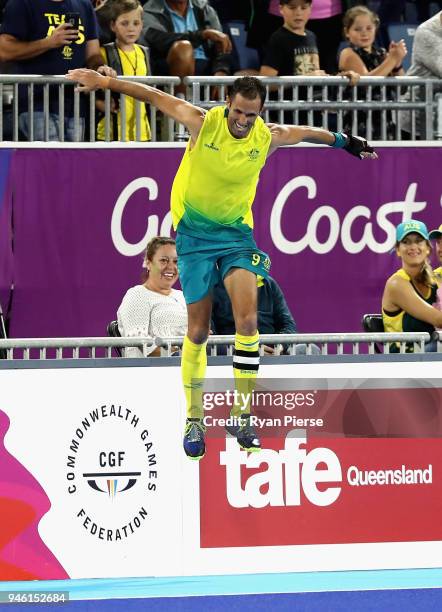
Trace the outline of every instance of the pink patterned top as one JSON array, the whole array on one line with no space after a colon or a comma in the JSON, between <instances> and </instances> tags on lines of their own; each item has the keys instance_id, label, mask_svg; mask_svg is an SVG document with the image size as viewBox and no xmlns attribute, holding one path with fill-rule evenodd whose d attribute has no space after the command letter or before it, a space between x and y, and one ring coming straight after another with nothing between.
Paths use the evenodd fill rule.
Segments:
<instances>
[{"instance_id":1,"label":"pink patterned top","mask_svg":"<svg viewBox=\"0 0 442 612\"><path fill-rule=\"evenodd\" d=\"M314 0L312 3L312 7L310 19L323 19L328 18L343 12L342 4L341 0Z\"/></svg>"},{"instance_id":2,"label":"pink patterned top","mask_svg":"<svg viewBox=\"0 0 442 612\"><path fill-rule=\"evenodd\" d=\"M279 0L271 0L270 3L268 10L268 12L274 15L281 17L281 14L279 8Z\"/></svg>"}]
</instances>

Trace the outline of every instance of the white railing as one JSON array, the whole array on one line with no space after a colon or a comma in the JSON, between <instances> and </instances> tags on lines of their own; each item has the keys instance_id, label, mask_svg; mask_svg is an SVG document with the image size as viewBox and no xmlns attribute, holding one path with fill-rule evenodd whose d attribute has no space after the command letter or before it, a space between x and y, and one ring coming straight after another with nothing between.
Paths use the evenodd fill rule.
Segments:
<instances>
[{"instance_id":1,"label":"white railing","mask_svg":"<svg viewBox=\"0 0 442 612\"><path fill-rule=\"evenodd\" d=\"M296 125L305 124L319 126L334 131L341 131L345 129L371 140L402 140L405 136L401 129L400 117L404 118L403 113L410 113L409 122L411 129L409 136L412 140L434 140L438 118L438 113L442 111L436 100L436 93L442 91L442 79L424 79L416 77L361 77L356 87L349 86L349 79L342 77L274 77L261 79L267 90L267 96L263 116L266 122L290 123ZM234 77L188 77L184 80L187 86L187 98L196 105L205 108L210 108L225 99L228 87L234 81ZM217 92L217 101L212 95Z\"/></svg>"},{"instance_id":2,"label":"white railing","mask_svg":"<svg viewBox=\"0 0 442 612\"><path fill-rule=\"evenodd\" d=\"M283 123L319 125L333 131L350 130L371 140L402 140L404 136L399 119L403 113L409 113L411 140L432 140L436 137L442 139L442 105L436 97L442 90L442 81L438 79L422 79L415 77L362 77L356 87L350 87L348 79L341 77L275 77L261 79L267 90L267 99L263 115L265 120ZM43 97L44 141L49 141L49 120L50 98L58 100L57 111L60 127L59 141L64 142L65 92L75 85L61 76L21 75L0 75L0 140L13 141L23 140L19 127L19 114L24 111L34 115L37 88ZM198 106L208 108L224 102L228 87L236 77L187 77L184 81L187 86L187 99ZM96 137L95 91L87 97L73 90L73 110L75 141L81 141L81 119L88 116L86 135L88 140L94 142ZM188 135L169 118L163 119L154 107L147 105L153 141L172 141L186 139ZM172 94L181 80L177 77L117 77L125 80L138 82L161 88ZM111 125L113 118L110 90L104 92L104 141L111 141ZM124 96L120 95L118 100L121 111L121 132L119 140L126 143L129 139L126 129ZM141 117L142 103L136 102L135 141L141 140ZM28 141L34 141L33 121L29 121ZM19 87L27 89L19 104Z\"/></svg>"},{"instance_id":3,"label":"white railing","mask_svg":"<svg viewBox=\"0 0 442 612\"><path fill-rule=\"evenodd\" d=\"M94 142L96 138L96 93L92 92L86 97L75 89L75 84L62 76L22 75L0 75L0 140L16 141L23 140L34 141L34 120L35 102L37 98L43 96L42 110L44 118L43 132L45 141L49 141L49 128L50 100L57 99L57 108L60 142L65 142L64 124L66 91L73 96L74 141L81 141L82 121L88 116L86 133L88 140ZM161 115L154 106L148 105L148 115L151 131L152 141L162 140L174 141L175 125L173 119L167 118L160 124ZM123 79L158 87L171 94L180 82L178 77L118 77ZM111 108L111 92L107 89L104 93L104 141L111 141L111 125L114 115ZM119 106L121 113L121 141L125 142L129 139L126 132L125 95L119 95ZM141 140L142 102L136 102L135 111L135 140ZM19 114L26 111L30 114L28 138L24 138L19 129ZM26 104L20 101L19 88L26 88ZM25 94L21 93L22 101Z\"/></svg>"},{"instance_id":4,"label":"white railing","mask_svg":"<svg viewBox=\"0 0 442 612\"><path fill-rule=\"evenodd\" d=\"M159 346L163 356L172 356L178 352L183 342L183 337L156 338L141 337L135 338L102 338L93 337L89 338L42 338L20 339L0 339L0 356L8 360L17 359L21 360L38 359L80 359L111 358L124 356L124 349L134 347L140 350L140 356L147 356L147 347ZM355 355L379 352L389 354L393 343L399 344L399 352L403 354L409 351L411 346L414 353L424 353L424 344L430 340L430 335L426 333L346 333L342 334L332 333L330 334L292 334L282 335L276 334L260 336L261 351L263 355L263 345L287 345L287 355L296 355L298 346L304 346L303 354L313 356L334 354L338 355L351 354ZM220 345L224 347L223 354L232 354L235 336L209 336L208 343L210 354L216 356ZM442 346L438 349L442 351Z\"/></svg>"}]
</instances>

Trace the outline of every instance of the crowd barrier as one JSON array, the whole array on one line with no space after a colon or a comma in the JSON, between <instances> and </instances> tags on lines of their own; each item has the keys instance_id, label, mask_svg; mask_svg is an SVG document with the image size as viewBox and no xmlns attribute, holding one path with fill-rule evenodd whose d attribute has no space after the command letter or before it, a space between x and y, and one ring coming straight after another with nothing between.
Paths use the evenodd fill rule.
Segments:
<instances>
[{"instance_id":1,"label":"crowd barrier","mask_svg":"<svg viewBox=\"0 0 442 612\"><path fill-rule=\"evenodd\" d=\"M189 461L181 448L185 410L178 359L173 357L140 359L0 359L0 514L2 518L2 540L0 544L0 581L160 576L216 576L237 574L439 567L442 550L442 493L440 439L442 434L440 353L388 355L357 354L263 357L252 403L254 420L262 441L262 452L247 454L224 430L234 396L231 357L209 357L204 395L207 453L200 463ZM61 349L67 341L58 340Z\"/></svg>"},{"instance_id":2,"label":"crowd barrier","mask_svg":"<svg viewBox=\"0 0 442 612\"><path fill-rule=\"evenodd\" d=\"M125 357L124 348L138 348L143 356L148 357L147 349L153 345L160 347L162 357L170 357L180 352L183 342L183 337L155 338L145 337L125 338L20 338L0 339L0 354L9 360L22 359L27 360L31 358L47 359L49 353L51 359L75 359L86 356L93 359L100 357L102 358ZM366 353L370 354L379 353L389 354L393 343L397 347L393 353L408 353L411 346L415 353L424 353L424 344L431 339L428 333L333 333L329 334L260 334L260 354L264 356L264 345L287 345L286 354L290 356L296 355L298 346L303 345L307 357L317 353L313 347L319 347L321 355L337 354L337 355ZM234 335L211 335L208 339L208 348L210 356L218 356L218 347L227 347L227 354L231 356L235 340ZM121 355L111 349L121 350ZM442 351L442 343L438 349Z\"/></svg>"},{"instance_id":3,"label":"crowd barrier","mask_svg":"<svg viewBox=\"0 0 442 612\"><path fill-rule=\"evenodd\" d=\"M49 141L49 100L58 97L58 114L60 118L60 141L64 143L65 139L63 119L65 115L65 91L75 88L75 84L62 76L20 75L0 75L0 141L16 141L23 140L34 141L34 121L30 121L30 131L27 140L19 131L19 112L28 112L33 118L35 90L43 91L44 141ZM95 91L89 94L86 107L80 114L80 100L83 95L74 89L73 96L75 141L83 141L80 125L80 116L85 116L89 119L85 134L88 141L94 142L96 137L97 115L95 108L96 96ZM152 141L162 140L169 141L174 141L174 121L168 118L164 119L154 106L148 105L148 112ZM178 77L160 77L125 77L125 80L138 82L160 88L170 94L174 94L174 87L181 82ZM111 126L113 115L111 108L111 93L108 89L104 94L104 141L111 141ZM118 96L121 115L121 135L120 139L123 143L129 139L127 133L125 95ZM141 113L142 103L137 101L135 108L135 140L141 140ZM26 88L27 107L19 109L19 87ZM161 130L160 136L157 130Z\"/></svg>"},{"instance_id":4,"label":"crowd barrier","mask_svg":"<svg viewBox=\"0 0 442 612\"><path fill-rule=\"evenodd\" d=\"M361 77L356 87L350 87L348 79L341 77L276 77L261 79L267 90L267 99L263 115L266 122L289 123L297 125L315 125L334 131L347 130L371 140L430 140L442 138L440 130L440 109L436 96L441 90L441 79L422 79L415 77ZM188 88L187 96L195 105L208 108L219 103L211 97L214 91L213 86L217 86L219 99L224 100L228 85L233 82L234 77L188 77L184 80ZM401 127L408 113L409 135L404 134Z\"/></svg>"},{"instance_id":5,"label":"crowd barrier","mask_svg":"<svg viewBox=\"0 0 442 612\"><path fill-rule=\"evenodd\" d=\"M411 77L362 77L356 87L348 87L348 79L341 77L279 77L261 79L267 90L267 101L263 115L266 121L284 123L319 125L333 131L346 129L372 140L401 140L406 137L401 129L400 115L409 114L410 131L408 138L412 140L430 140L442 138L442 108L436 97L441 90L440 80ZM60 117L64 117L64 98L66 89L74 86L62 76L14 75L0 75L0 140L25 140L34 141L33 122L27 140L19 131L19 87L26 87L27 111L33 116L35 88L43 88L45 141L49 140L49 97L58 96L58 112ZM184 80L187 86L187 100L207 109L225 99L226 88L236 77L189 77ZM170 141L188 139L185 130L170 119L160 119L161 114L149 105L149 118L152 131L152 141ZM139 82L159 87L170 93L181 80L177 77L124 77L124 80ZM88 117L86 139L93 142L96 138L95 92L91 92L84 114ZM111 110L111 94L106 90L104 99L105 103L104 124L105 128L104 141L111 140L111 125L113 114ZM74 95L74 115L76 140L81 140L80 121L80 95L77 91ZM127 141L125 117L125 96L119 95L119 102L122 118L121 142ZM135 140L141 140L141 103L136 103ZM60 142L65 140L63 127L60 134Z\"/></svg>"}]
</instances>

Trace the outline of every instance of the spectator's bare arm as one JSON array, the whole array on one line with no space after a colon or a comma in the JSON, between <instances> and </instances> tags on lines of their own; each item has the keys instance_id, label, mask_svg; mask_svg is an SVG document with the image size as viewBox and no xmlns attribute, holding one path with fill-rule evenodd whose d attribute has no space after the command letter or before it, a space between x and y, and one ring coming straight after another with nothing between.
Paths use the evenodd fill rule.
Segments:
<instances>
[{"instance_id":1,"label":"spectator's bare arm","mask_svg":"<svg viewBox=\"0 0 442 612\"><path fill-rule=\"evenodd\" d=\"M272 67L265 65L261 65L259 75L265 77L274 77L278 76L278 71Z\"/></svg>"},{"instance_id":2,"label":"spectator's bare arm","mask_svg":"<svg viewBox=\"0 0 442 612\"><path fill-rule=\"evenodd\" d=\"M38 56L46 52L51 49L72 44L78 37L78 30L73 29L69 24L62 24L53 30L51 35L35 41L22 41L11 35L5 34L0 34L0 61L18 61L30 59Z\"/></svg>"},{"instance_id":3,"label":"spectator's bare arm","mask_svg":"<svg viewBox=\"0 0 442 612\"><path fill-rule=\"evenodd\" d=\"M211 40L215 45L219 53L230 53L232 50L232 44L230 38L225 34L223 32L212 29L206 29L201 31L201 34L204 40Z\"/></svg>"},{"instance_id":4,"label":"spectator's bare arm","mask_svg":"<svg viewBox=\"0 0 442 612\"><path fill-rule=\"evenodd\" d=\"M388 76L396 67L400 65L407 52L407 51L404 41L400 41L391 46L383 62L373 70L369 71L357 53L352 48L345 48L341 53L339 61L339 67L340 71L353 71L363 76Z\"/></svg>"}]
</instances>

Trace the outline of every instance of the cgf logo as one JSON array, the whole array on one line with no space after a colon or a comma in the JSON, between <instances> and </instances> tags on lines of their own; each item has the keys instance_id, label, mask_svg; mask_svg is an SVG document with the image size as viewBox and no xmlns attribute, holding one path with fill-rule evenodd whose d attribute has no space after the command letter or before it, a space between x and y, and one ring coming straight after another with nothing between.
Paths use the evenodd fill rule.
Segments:
<instances>
[{"instance_id":1,"label":"cgf logo","mask_svg":"<svg viewBox=\"0 0 442 612\"><path fill-rule=\"evenodd\" d=\"M73 55L73 51L71 47L69 45L65 45L63 48L62 53L65 59L71 59Z\"/></svg>"},{"instance_id":2,"label":"cgf logo","mask_svg":"<svg viewBox=\"0 0 442 612\"><path fill-rule=\"evenodd\" d=\"M108 452L102 451L99 454L99 464L101 468L120 468L115 471L107 472L93 472L83 473L83 477L87 480L88 485L93 489L100 492L108 493L109 497L114 498L118 492L123 492L132 488L136 483L139 476L141 476L141 471L134 472L122 471L122 466L125 456L125 451L112 451Z\"/></svg>"},{"instance_id":3,"label":"cgf logo","mask_svg":"<svg viewBox=\"0 0 442 612\"><path fill-rule=\"evenodd\" d=\"M256 161L259 155L260 151L257 149L251 149L248 155L248 159L251 161Z\"/></svg>"}]
</instances>

